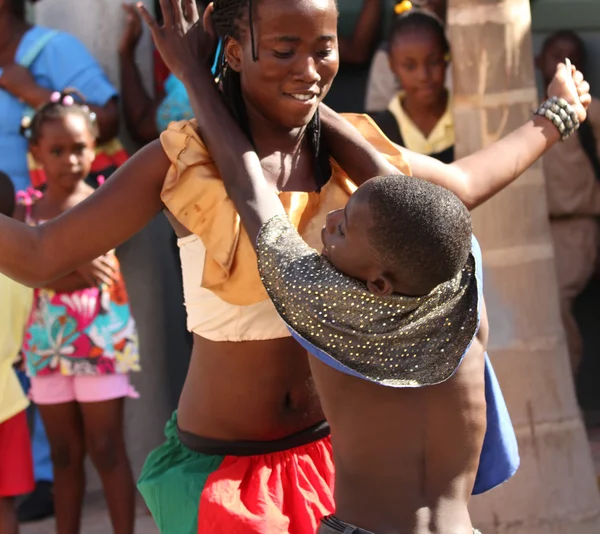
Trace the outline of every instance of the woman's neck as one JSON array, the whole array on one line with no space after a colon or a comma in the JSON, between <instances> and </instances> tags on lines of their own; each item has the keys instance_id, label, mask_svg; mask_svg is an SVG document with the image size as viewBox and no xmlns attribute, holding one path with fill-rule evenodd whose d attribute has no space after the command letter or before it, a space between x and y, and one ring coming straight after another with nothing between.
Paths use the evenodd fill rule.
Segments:
<instances>
[{"instance_id":1,"label":"woman's neck","mask_svg":"<svg viewBox=\"0 0 600 534\"><path fill-rule=\"evenodd\" d=\"M262 114L247 104L247 113L252 139L259 157L262 159L276 153L293 156L299 154L302 148L306 130L306 126L290 130L276 124L269 120Z\"/></svg>"}]
</instances>

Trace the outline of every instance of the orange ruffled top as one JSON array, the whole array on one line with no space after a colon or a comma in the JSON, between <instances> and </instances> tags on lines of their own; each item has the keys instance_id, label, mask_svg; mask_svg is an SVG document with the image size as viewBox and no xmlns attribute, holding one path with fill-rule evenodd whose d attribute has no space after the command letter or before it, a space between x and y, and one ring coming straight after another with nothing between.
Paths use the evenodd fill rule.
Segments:
<instances>
[{"instance_id":1,"label":"orange ruffled top","mask_svg":"<svg viewBox=\"0 0 600 534\"><path fill-rule=\"evenodd\" d=\"M255 251L242 225L234 204L228 197L220 175L206 147L198 134L195 121L182 121L170 124L167 130L160 135L161 143L171 163L161 194L164 204L174 217L190 231L198 236L206 248L206 256L201 286L208 289L227 303L240 306L248 306L269 298L259 277ZM332 176L320 192L280 192L280 199L291 221L308 244L318 250L321 246L321 232L326 216L330 211L344 207L356 186L332 159ZM344 117L354 125L366 139L402 173L410 175L410 168L400 152L367 115L345 114Z\"/></svg>"}]
</instances>

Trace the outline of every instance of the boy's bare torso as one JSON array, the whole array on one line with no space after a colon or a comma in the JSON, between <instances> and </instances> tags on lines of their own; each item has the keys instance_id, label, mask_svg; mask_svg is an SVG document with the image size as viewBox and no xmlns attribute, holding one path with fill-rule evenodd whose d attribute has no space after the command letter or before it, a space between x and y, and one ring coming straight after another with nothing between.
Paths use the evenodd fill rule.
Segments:
<instances>
[{"instance_id":1,"label":"boy's bare torso","mask_svg":"<svg viewBox=\"0 0 600 534\"><path fill-rule=\"evenodd\" d=\"M476 339L453 377L440 385L418 388L395 389L381 386L337 372L315 358L310 358L311 368L324 411L331 426L336 470L335 493L337 517L343 521L380 534L461 534L472 532L467 506L473 488L486 428L486 407L484 381L484 357L488 334L487 315L483 306L481 325Z\"/></svg>"}]
</instances>

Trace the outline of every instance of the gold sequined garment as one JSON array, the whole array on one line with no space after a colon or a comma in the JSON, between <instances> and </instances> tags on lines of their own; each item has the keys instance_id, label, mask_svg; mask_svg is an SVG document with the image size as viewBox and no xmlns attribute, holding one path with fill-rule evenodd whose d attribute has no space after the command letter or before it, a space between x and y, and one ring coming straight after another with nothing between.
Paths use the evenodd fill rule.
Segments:
<instances>
[{"instance_id":1,"label":"gold sequined garment","mask_svg":"<svg viewBox=\"0 0 600 534\"><path fill-rule=\"evenodd\" d=\"M322 256L304 242L285 215L275 217L262 227L258 240L258 260L261 279L278 312L291 330L322 352L332 366L350 374L393 387L416 387L437 384L450 378L461 362L477 331L479 322L478 304L479 296L475 260L471 254L464 269L451 281L441 284L427 296L417 298L398 295L377 298L368 291L365 284L347 276L336 269Z\"/></svg>"}]
</instances>

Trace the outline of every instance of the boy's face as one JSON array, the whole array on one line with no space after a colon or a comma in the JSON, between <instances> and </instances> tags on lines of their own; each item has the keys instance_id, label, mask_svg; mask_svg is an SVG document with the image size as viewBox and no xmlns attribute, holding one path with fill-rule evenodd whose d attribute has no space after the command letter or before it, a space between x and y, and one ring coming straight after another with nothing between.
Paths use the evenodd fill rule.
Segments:
<instances>
[{"instance_id":1,"label":"boy's face","mask_svg":"<svg viewBox=\"0 0 600 534\"><path fill-rule=\"evenodd\" d=\"M549 84L555 74L557 64L565 61L565 58L569 58L573 64L580 70L584 68L583 61L583 51L577 41L571 38L565 36L550 41L545 47L541 54L538 58L537 63L545 83Z\"/></svg>"},{"instance_id":2,"label":"boy's face","mask_svg":"<svg viewBox=\"0 0 600 534\"><path fill-rule=\"evenodd\" d=\"M373 293L382 295L392 291L391 287L387 287L387 280L384 282L380 281L382 268L376 252L372 249L369 238L369 231L373 224L373 220L370 210L368 189L362 185L350 198L345 208L330 212L327 217L325 226L322 230L323 254L333 266L341 272L351 277L366 283L369 290Z\"/></svg>"},{"instance_id":3,"label":"boy's face","mask_svg":"<svg viewBox=\"0 0 600 534\"><path fill-rule=\"evenodd\" d=\"M407 30L396 37L391 44L390 55L390 67L399 80L406 94L424 106L432 105L440 101L444 94L447 64L445 51L439 37L435 35L433 31L415 31Z\"/></svg>"}]
</instances>

